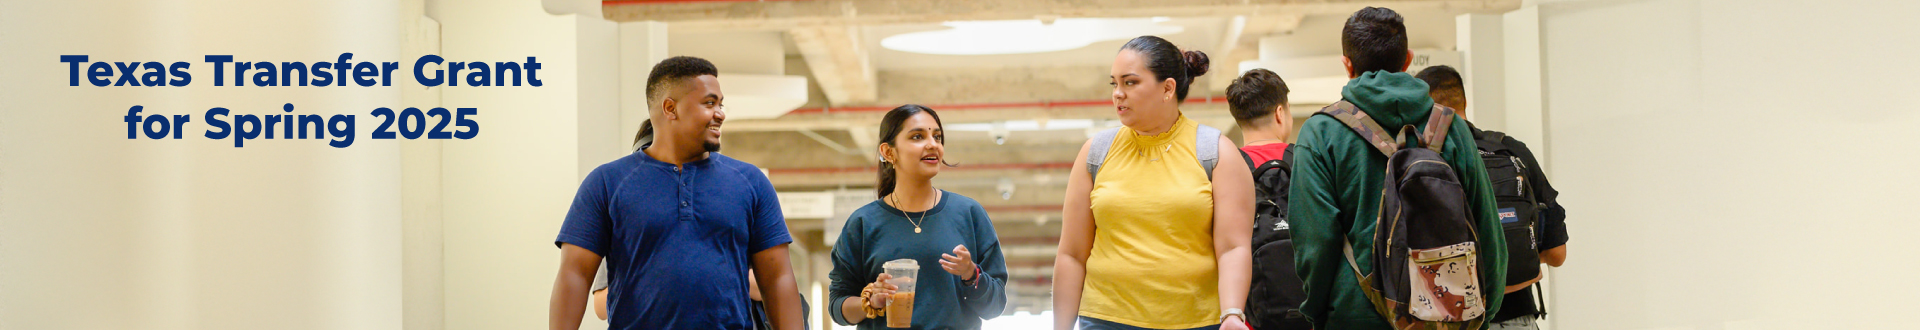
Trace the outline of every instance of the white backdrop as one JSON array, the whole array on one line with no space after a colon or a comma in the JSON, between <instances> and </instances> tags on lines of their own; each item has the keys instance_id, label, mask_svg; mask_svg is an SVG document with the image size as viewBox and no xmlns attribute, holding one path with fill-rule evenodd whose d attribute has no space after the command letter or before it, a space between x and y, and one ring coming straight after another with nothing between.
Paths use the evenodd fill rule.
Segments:
<instances>
[{"instance_id":1,"label":"white backdrop","mask_svg":"<svg viewBox=\"0 0 1920 330\"><path fill-rule=\"evenodd\" d=\"M1911 329L1904 316L1919 308L1920 284L1914 281L1920 260L1910 254L1920 250L1920 216L1911 211L1920 177L1914 170L1920 151L1920 63L1920 30L1912 23L1920 4L1912 1L1803 1L1659 0L1554 2L1539 6L1546 130L1544 142L1550 175L1569 211L1569 262L1555 273L1553 308L1558 329Z\"/></svg>"}]
</instances>

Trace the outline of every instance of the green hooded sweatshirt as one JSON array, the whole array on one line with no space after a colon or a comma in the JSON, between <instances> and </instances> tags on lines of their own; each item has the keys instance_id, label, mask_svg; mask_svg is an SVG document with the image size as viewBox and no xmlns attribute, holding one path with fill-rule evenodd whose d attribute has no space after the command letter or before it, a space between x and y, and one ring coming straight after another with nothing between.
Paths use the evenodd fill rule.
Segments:
<instances>
[{"instance_id":1,"label":"green hooded sweatshirt","mask_svg":"<svg viewBox=\"0 0 1920 330\"><path fill-rule=\"evenodd\" d=\"M1343 253L1342 246L1350 238L1362 272L1375 273L1366 257L1372 254L1375 220L1378 216L1387 158L1356 133L1332 116L1316 115L1305 121L1296 144L1290 190L1289 219L1295 247L1296 271L1306 286L1307 298L1301 309L1317 329L1391 329L1365 296ZM1470 202L1470 217L1477 225L1478 266L1483 282L1486 311L1483 318L1491 319L1502 302L1507 255L1495 208L1494 195L1467 123L1457 116L1445 139L1442 156L1455 167ZM1351 80L1342 90L1343 99L1359 107L1383 127L1392 132L1407 124L1424 130L1433 105L1426 83L1404 72L1373 71Z\"/></svg>"}]
</instances>

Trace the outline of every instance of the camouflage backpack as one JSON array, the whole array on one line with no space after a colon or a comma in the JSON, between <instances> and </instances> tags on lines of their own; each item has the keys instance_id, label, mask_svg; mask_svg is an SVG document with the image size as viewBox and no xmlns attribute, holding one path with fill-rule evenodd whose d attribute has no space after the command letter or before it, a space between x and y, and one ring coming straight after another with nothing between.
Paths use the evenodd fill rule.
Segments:
<instances>
[{"instance_id":1,"label":"camouflage backpack","mask_svg":"<svg viewBox=\"0 0 1920 330\"><path fill-rule=\"evenodd\" d=\"M1480 247L1475 246L1478 237L1469 213L1469 202L1455 169L1441 155L1449 127L1454 119L1454 110L1435 104L1423 133L1409 138L1417 129L1411 125L1400 127L1394 137L1364 112L1345 100L1322 109L1319 113L1336 118L1357 133L1388 158L1379 215L1375 220L1371 255L1363 259L1355 258L1352 238L1348 238L1342 248L1365 294L1378 312L1396 329L1480 329L1487 320L1485 290L1477 264ZM1376 273L1363 274L1357 265L1368 261Z\"/></svg>"}]
</instances>

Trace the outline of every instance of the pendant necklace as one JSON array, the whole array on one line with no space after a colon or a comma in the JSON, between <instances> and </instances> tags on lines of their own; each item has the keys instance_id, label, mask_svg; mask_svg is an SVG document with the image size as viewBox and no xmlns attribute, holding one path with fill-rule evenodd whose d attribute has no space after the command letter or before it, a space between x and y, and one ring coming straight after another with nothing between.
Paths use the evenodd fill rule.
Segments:
<instances>
[{"instance_id":1,"label":"pendant necklace","mask_svg":"<svg viewBox=\"0 0 1920 330\"><path fill-rule=\"evenodd\" d=\"M898 195L888 196L897 207L897 210L901 211L902 215L912 223L914 227L914 233L918 234L922 232L921 221L924 221L926 215L924 212L918 222L906 212L903 207L906 206L899 201Z\"/></svg>"}]
</instances>

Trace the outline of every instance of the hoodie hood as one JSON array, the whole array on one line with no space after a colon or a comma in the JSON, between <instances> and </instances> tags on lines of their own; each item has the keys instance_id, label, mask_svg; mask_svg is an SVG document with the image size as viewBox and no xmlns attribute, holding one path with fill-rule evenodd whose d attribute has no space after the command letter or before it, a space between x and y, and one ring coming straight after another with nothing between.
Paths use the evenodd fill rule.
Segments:
<instances>
[{"instance_id":1,"label":"hoodie hood","mask_svg":"<svg viewBox=\"0 0 1920 330\"><path fill-rule=\"evenodd\" d=\"M1429 86L1423 81L1405 72L1371 71L1351 80L1341 91L1343 99L1359 107L1384 128L1395 130L1404 125L1418 125L1424 122L1431 111L1434 102L1429 95Z\"/></svg>"}]
</instances>

